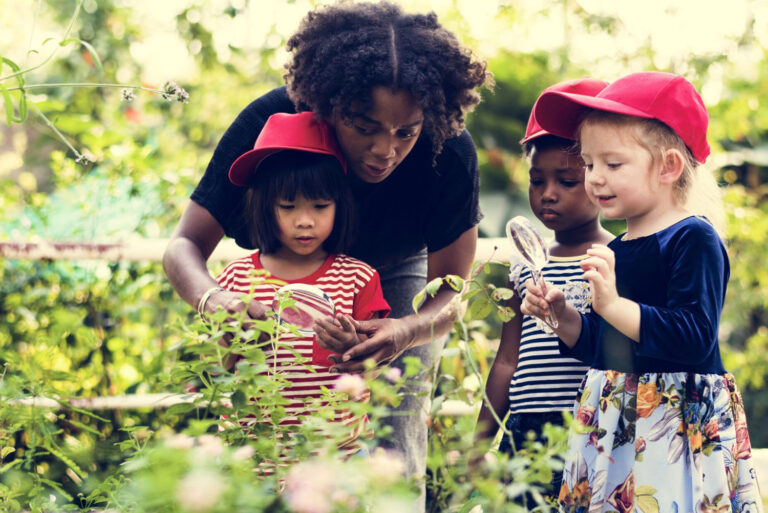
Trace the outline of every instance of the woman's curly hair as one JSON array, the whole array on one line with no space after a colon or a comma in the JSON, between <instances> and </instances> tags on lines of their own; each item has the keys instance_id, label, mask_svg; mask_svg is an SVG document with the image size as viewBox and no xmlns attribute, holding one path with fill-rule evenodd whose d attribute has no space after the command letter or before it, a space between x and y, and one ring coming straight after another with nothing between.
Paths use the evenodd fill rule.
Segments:
<instances>
[{"instance_id":1,"label":"woman's curly hair","mask_svg":"<svg viewBox=\"0 0 768 513\"><path fill-rule=\"evenodd\" d=\"M371 90L378 85L410 92L421 106L424 117L423 131L431 140L434 155L439 154L445 140L458 134L464 129L464 115L481 100L475 89L485 84L492 87L493 79L484 61L477 60L470 50L461 45L455 35L441 26L435 14L407 14L397 5L388 2L351 4L345 3L315 10L306 15L297 32L287 41L287 48L292 54L285 77L290 97L298 110L311 110L324 119L330 119L335 109L343 116L349 116L351 104L359 102L364 110L371 108Z\"/></svg>"}]
</instances>

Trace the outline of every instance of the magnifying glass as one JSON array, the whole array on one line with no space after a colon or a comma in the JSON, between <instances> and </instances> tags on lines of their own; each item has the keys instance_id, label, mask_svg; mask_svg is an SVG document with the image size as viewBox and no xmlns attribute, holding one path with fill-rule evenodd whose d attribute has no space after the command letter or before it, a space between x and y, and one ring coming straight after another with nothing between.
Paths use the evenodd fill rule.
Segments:
<instances>
[{"instance_id":1,"label":"magnifying glass","mask_svg":"<svg viewBox=\"0 0 768 513\"><path fill-rule=\"evenodd\" d=\"M277 292L273 301L272 309L277 315L279 322L289 324L295 327L301 336L313 336L312 364L327 367L334 365L327 356L339 354L319 346L313 330L314 320L335 317L336 309L333 300L321 289L314 285L299 283L292 283L281 287Z\"/></svg>"}]
</instances>

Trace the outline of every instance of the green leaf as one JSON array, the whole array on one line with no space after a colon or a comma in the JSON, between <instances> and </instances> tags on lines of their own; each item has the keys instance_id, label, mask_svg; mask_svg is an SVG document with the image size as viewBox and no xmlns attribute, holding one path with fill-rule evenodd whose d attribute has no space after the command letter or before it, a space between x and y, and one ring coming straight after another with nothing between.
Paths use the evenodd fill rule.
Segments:
<instances>
[{"instance_id":1,"label":"green leaf","mask_svg":"<svg viewBox=\"0 0 768 513\"><path fill-rule=\"evenodd\" d=\"M465 285L465 280L459 276L455 275L446 275L445 280L454 290L458 292L462 291Z\"/></svg>"},{"instance_id":2,"label":"green leaf","mask_svg":"<svg viewBox=\"0 0 768 513\"><path fill-rule=\"evenodd\" d=\"M89 53L93 59L95 64L99 70L103 72L103 66L100 58L97 52L93 46L89 43L78 38L69 38L63 40L59 42L59 46L65 46L73 43L78 44L86 48Z\"/></svg>"},{"instance_id":3,"label":"green leaf","mask_svg":"<svg viewBox=\"0 0 768 513\"><path fill-rule=\"evenodd\" d=\"M484 319L493 312L495 306L487 297L480 297L470 304L467 314L470 320L477 320Z\"/></svg>"},{"instance_id":4,"label":"green leaf","mask_svg":"<svg viewBox=\"0 0 768 513\"><path fill-rule=\"evenodd\" d=\"M425 291L423 290L416 294L412 300L412 307L414 312L418 312L418 310L421 306L424 301L425 297Z\"/></svg>"},{"instance_id":5,"label":"green leaf","mask_svg":"<svg viewBox=\"0 0 768 513\"><path fill-rule=\"evenodd\" d=\"M14 107L11 96L6 87L0 84L0 92L3 96L5 111L6 122L8 126L12 125L14 121Z\"/></svg>"},{"instance_id":6,"label":"green leaf","mask_svg":"<svg viewBox=\"0 0 768 513\"><path fill-rule=\"evenodd\" d=\"M45 445L44 448L60 460L66 465L81 478L83 479L85 478L85 474L81 468L69 457L59 450L50 445Z\"/></svg>"},{"instance_id":7,"label":"green leaf","mask_svg":"<svg viewBox=\"0 0 768 513\"><path fill-rule=\"evenodd\" d=\"M648 495L636 495L636 506L644 513L659 513L659 505L657 499L652 496Z\"/></svg>"},{"instance_id":8,"label":"green leaf","mask_svg":"<svg viewBox=\"0 0 768 513\"><path fill-rule=\"evenodd\" d=\"M513 297L515 294L513 290L506 288L499 287L494 290L493 295L493 299L498 301L501 300L505 301Z\"/></svg>"},{"instance_id":9,"label":"green leaf","mask_svg":"<svg viewBox=\"0 0 768 513\"><path fill-rule=\"evenodd\" d=\"M236 390L231 396L231 401L234 409L238 410L243 409L246 405L246 397L242 390Z\"/></svg>"},{"instance_id":10,"label":"green leaf","mask_svg":"<svg viewBox=\"0 0 768 513\"><path fill-rule=\"evenodd\" d=\"M170 415L183 415L194 409L195 405L192 403L181 403L170 406L166 412Z\"/></svg>"},{"instance_id":11,"label":"green leaf","mask_svg":"<svg viewBox=\"0 0 768 513\"><path fill-rule=\"evenodd\" d=\"M443 278L438 278L434 279L427 283L425 290L430 296L434 296L439 290L443 283Z\"/></svg>"}]
</instances>

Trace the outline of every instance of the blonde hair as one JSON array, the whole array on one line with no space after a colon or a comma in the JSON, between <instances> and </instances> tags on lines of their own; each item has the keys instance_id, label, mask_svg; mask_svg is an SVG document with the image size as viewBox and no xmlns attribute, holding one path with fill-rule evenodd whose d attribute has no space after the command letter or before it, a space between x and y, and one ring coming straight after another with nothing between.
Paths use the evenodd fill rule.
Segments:
<instances>
[{"instance_id":1,"label":"blonde hair","mask_svg":"<svg viewBox=\"0 0 768 513\"><path fill-rule=\"evenodd\" d=\"M681 138L667 125L658 120L594 110L588 113L582 121L578 130L578 136L585 125L606 124L619 128L628 128L639 144L648 151L655 165L663 158L665 151L671 149L677 150L684 156L684 170L673 186L673 197L677 204L696 215L706 217L713 226L722 239L725 233L725 213L721 191L712 172L705 166L696 161L692 154Z\"/></svg>"}]
</instances>

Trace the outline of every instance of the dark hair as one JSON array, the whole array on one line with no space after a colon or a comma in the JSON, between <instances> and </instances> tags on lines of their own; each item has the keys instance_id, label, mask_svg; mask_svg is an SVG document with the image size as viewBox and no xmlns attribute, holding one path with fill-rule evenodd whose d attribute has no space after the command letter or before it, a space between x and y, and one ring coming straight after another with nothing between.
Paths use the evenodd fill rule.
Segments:
<instances>
[{"instance_id":1,"label":"dark hair","mask_svg":"<svg viewBox=\"0 0 768 513\"><path fill-rule=\"evenodd\" d=\"M542 151L553 148L556 148L564 150L569 153L579 154L578 143L575 141L550 134L546 134L530 140L526 142L522 145L524 157L530 157L531 154L534 148L538 151Z\"/></svg>"},{"instance_id":2,"label":"dark hair","mask_svg":"<svg viewBox=\"0 0 768 513\"><path fill-rule=\"evenodd\" d=\"M298 110L311 110L324 119L330 119L335 109L344 117L351 115L350 105L359 103L364 112L371 108L371 91L376 85L409 92L419 103L424 115L423 131L431 139L433 155L439 154L445 140L458 134L464 129L464 114L480 102L480 96L474 89L484 84L492 86L493 80L484 61L478 61L469 49L463 47L452 33L441 26L435 14L405 14L399 6L386 1L377 3L342 4L317 9L307 14L296 33L287 41L287 48L293 54L285 75L289 95Z\"/></svg>"},{"instance_id":3,"label":"dark hair","mask_svg":"<svg viewBox=\"0 0 768 513\"><path fill-rule=\"evenodd\" d=\"M323 243L323 249L329 253L342 253L350 247L353 230L353 205L348 183L342 167L337 158L333 156L302 151L284 150L270 155L262 160L251 177L246 195L246 218L250 219L250 236L252 244L266 254L273 253L280 248L279 230L275 213L277 202L281 200L293 201L298 194L309 199L333 200L336 206L333 230L328 238Z\"/></svg>"}]
</instances>

